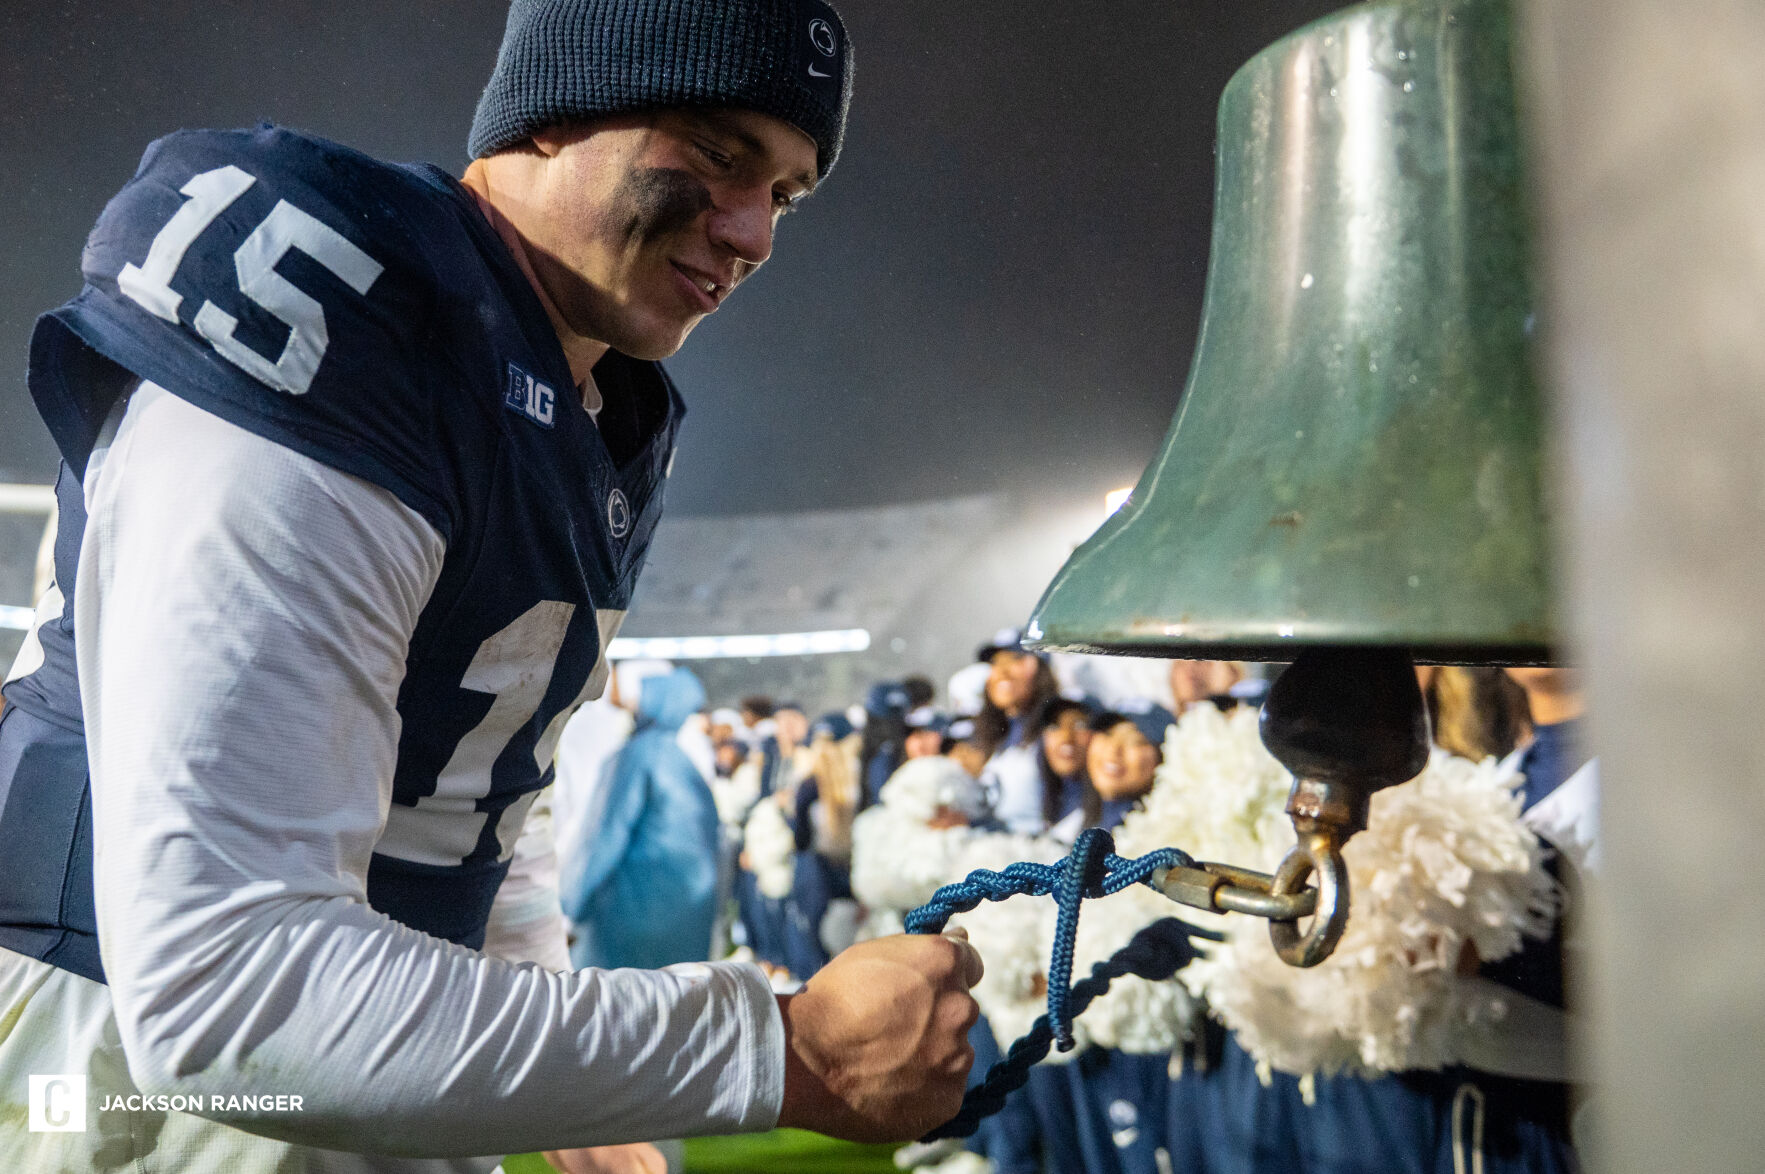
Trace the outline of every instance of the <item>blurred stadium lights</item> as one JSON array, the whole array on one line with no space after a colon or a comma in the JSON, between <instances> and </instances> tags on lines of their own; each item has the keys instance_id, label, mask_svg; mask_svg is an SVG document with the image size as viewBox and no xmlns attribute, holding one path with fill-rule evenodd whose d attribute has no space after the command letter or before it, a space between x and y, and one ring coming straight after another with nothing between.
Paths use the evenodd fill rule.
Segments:
<instances>
[{"instance_id":1,"label":"blurred stadium lights","mask_svg":"<svg viewBox=\"0 0 1765 1174\"><path fill-rule=\"evenodd\" d=\"M1105 508L1104 519L1106 520L1121 508L1128 500L1132 492L1132 486L1109 491L1105 496Z\"/></svg>"},{"instance_id":2,"label":"blurred stadium lights","mask_svg":"<svg viewBox=\"0 0 1765 1174\"><path fill-rule=\"evenodd\" d=\"M54 486L19 483L0 483L0 513L33 513L48 514L55 509Z\"/></svg>"},{"instance_id":3,"label":"blurred stadium lights","mask_svg":"<svg viewBox=\"0 0 1765 1174\"><path fill-rule=\"evenodd\" d=\"M691 660L816 655L846 652L861 652L870 648L871 636L866 629L857 628L767 635L625 638L614 638L608 649L608 658L614 661L640 659Z\"/></svg>"},{"instance_id":4,"label":"blurred stadium lights","mask_svg":"<svg viewBox=\"0 0 1765 1174\"><path fill-rule=\"evenodd\" d=\"M28 514L51 515L55 509L55 494L53 485L21 483L0 483L0 514ZM28 631L34 622L34 608L27 606L0 604L0 630Z\"/></svg>"}]
</instances>

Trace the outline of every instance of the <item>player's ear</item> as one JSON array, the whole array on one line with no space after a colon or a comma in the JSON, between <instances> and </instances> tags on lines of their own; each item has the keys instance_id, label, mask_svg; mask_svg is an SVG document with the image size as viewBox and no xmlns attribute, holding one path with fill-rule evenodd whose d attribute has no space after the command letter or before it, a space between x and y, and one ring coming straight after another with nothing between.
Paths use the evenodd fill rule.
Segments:
<instances>
[{"instance_id":1,"label":"player's ear","mask_svg":"<svg viewBox=\"0 0 1765 1174\"><path fill-rule=\"evenodd\" d=\"M645 110L603 116L591 119L568 120L536 129L532 132L527 148L547 157L555 157L570 144L603 130L641 130L654 128L658 112Z\"/></svg>"},{"instance_id":2,"label":"player's ear","mask_svg":"<svg viewBox=\"0 0 1765 1174\"><path fill-rule=\"evenodd\" d=\"M558 125L536 130L531 137L532 146L539 153L549 158L558 155L570 140L580 135L580 128Z\"/></svg>"}]
</instances>

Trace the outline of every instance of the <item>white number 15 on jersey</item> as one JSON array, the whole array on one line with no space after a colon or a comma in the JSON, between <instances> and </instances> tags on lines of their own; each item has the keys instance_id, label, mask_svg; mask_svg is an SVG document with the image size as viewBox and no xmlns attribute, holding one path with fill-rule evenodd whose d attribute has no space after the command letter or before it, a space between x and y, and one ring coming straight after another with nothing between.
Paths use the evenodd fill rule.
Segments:
<instances>
[{"instance_id":1,"label":"white number 15 on jersey","mask_svg":"<svg viewBox=\"0 0 1765 1174\"><path fill-rule=\"evenodd\" d=\"M193 326L222 356L273 388L295 395L307 393L329 343L325 314L319 302L281 276L274 268L291 248L306 254L360 294L365 294L384 268L335 230L285 200L281 200L233 254L239 291L289 327L289 338L274 363L235 338L237 319L206 299L194 317ZM196 175L179 190L189 198L156 235L142 264L126 263L117 280L123 292L157 317L176 323L182 297L169 285L190 247L215 219L255 183L255 178L232 164Z\"/></svg>"}]
</instances>

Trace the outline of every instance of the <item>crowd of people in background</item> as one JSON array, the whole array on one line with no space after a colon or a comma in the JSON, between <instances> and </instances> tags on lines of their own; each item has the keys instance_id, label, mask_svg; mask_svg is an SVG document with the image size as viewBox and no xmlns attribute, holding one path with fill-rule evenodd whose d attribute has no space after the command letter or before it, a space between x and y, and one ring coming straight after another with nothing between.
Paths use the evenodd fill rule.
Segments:
<instances>
[{"instance_id":1,"label":"crowd of people in background","mask_svg":"<svg viewBox=\"0 0 1765 1174\"><path fill-rule=\"evenodd\" d=\"M850 943L899 928L901 914L972 865L1055 857L1089 827L1158 838L1207 754L1227 772L1260 753L1253 730L1271 666L1039 655L1004 630L940 689L924 675L875 684L851 707L813 712L793 700L754 695L713 707L691 670L657 662L622 662L607 696L576 715L560 740L554 800L562 901L577 966L649 966L727 957L753 959L782 993L796 989ZM1304 1002L1303 991L1256 1002L1221 993L1235 963L1216 954L1156 1006L1143 1000L1132 1016L1169 1018L1169 1031L1097 1030L1076 1057L1051 1057L968 1142L907 1147L896 1161L947 1170L1108 1174L1426 1171L1569 1171L1577 1168L1570 1127L1575 1106L1563 1057L1565 928L1580 874L1595 862L1593 770L1578 746L1579 695L1564 669L1418 669L1438 748L1409 802L1449 823L1464 819L1471 790L1499 829L1449 827L1437 841L1460 854L1440 868L1447 912L1437 927L1407 925L1395 964L1425 993L1388 1014L1390 1038L1346 1038L1349 1059L1281 1063L1279 1004ZM986 1014L972 1034L977 1082L1022 1028L993 974L976 990ZM1019 968L1017 1000L1032 1005L1046 990L1045 975L976 939L990 970ZM1260 829L1284 827L1278 786L1230 817ZM1453 1019L1451 1042L1422 1048L1416 1024ZM1521 845L1519 861L1492 862L1479 844ZM1482 877L1516 895L1512 905L1491 904ZM1361 867L1426 873L1402 861Z\"/></svg>"}]
</instances>

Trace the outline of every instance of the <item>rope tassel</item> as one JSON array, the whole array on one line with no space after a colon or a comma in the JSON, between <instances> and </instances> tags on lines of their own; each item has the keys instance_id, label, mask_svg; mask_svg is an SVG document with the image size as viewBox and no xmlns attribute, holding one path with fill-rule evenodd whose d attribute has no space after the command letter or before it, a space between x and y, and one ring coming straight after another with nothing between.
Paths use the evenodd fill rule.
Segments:
<instances>
[{"instance_id":1,"label":"rope tassel","mask_svg":"<svg viewBox=\"0 0 1765 1174\"><path fill-rule=\"evenodd\" d=\"M985 901L1002 901L1017 895L1054 896L1058 907L1053 953L1048 973L1048 1010L967 1095L957 1116L925 1137L925 1141L972 1135L981 1120L1000 1109L1009 1093L1025 1084L1029 1071L1056 1044L1063 1053L1074 1046L1071 1021L1118 978L1130 974L1155 981L1167 979L1196 956L1193 937L1218 940L1220 936L1173 917L1160 920L1140 931L1122 950L1094 967L1086 979L1070 986L1081 901L1113 894L1139 883L1154 887L1153 874L1172 867L1193 867L1193 859L1176 848L1163 848L1131 860L1114 855L1114 841L1106 830L1092 828L1081 834L1067 858L1055 865L1018 862L999 872L978 869L962 881L940 887L929 902L908 914L903 925L909 933L940 933L953 915L972 910Z\"/></svg>"}]
</instances>

